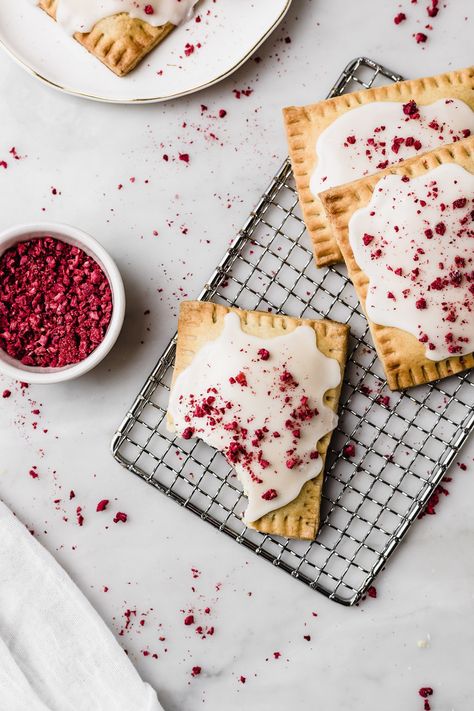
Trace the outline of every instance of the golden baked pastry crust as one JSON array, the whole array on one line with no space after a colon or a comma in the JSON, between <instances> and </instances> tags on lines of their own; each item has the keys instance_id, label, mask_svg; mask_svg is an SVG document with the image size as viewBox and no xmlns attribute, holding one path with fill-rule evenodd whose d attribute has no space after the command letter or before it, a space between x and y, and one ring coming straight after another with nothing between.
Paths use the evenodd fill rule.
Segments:
<instances>
[{"instance_id":1,"label":"golden baked pastry crust","mask_svg":"<svg viewBox=\"0 0 474 711\"><path fill-rule=\"evenodd\" d=\"M419 105L429 104L441 98L450 97L462 100L474 110L474 66L432 77L393 83L389 85L346 94L311 105L300 107L287 107L283 111L290 156L304 219L312 240L316 264L320 267L342 261L342 256L319 198L313 195L310 189L310 179L317 162L316 143L321 133L341 115L361 105L377 101L398 101L404 103L412 99Z\"/></svg>"},{"instance_id":2,"label":"golden baked pastry crust","mask_svg":"<svg viewBox=\"0 0 474 711\"><path fill-rule=\"evenodd\" d=\"M353 213L369 203L376 185L382 177L389 174L416 177L424 174L444 163L456 163L474 174L474 136L392 166L376 174L324 192L320 196L348 269L349 275L355 287L364 310L369 281L367 275L359 268L350 245L348 224ZM433 361L426 358L424 346L412 334L397 328L383 326L375 324L368 319L370 328L375 345L385 371L389 387L393 390L403 389L437 380L462 371L474 366L474 355L455 356L439 361Z\"/></svg>"},{"instance_id":3,"label":"golden baked pastry crust","mask_svg":"<svg viewBox=\"0 0 474 711\"><path fill-rule=\"evenodd\" d=\"M155 27L137 18L132 18L126 13L120 13L103 19L96 23L89 33L75 33L74 38L93 55L119 76L124 76L134 69L141 60L174 29L174 25L170 23ZM55 20L58 0L40 0L38 5Z\"/></svg>"},{"instance_id":4,"label":"golden baked pastry crust","mask_svg":"<svg viewBox=\"0 0 474 711\"><path fill-rule=\"evenodd\" d=\"M173 384L178 376L191 362L196 354L204 344L217 338L222 331L225 314L232 311L239 315L243 331L252 335L267 338L278 336L292 331L300 325L309 325L314 329L318 348L325 355L337 360L341 369L341 385L325 394L325 403L336 412L338 405L347 353L349 330L348 326L328 320L316 320L298 319L282 315L242 310L208 302L182 302L178 324L178 336ZM316 478L305 483L296 499L288 504L262 517L249 525L257 530L265 533L294 538L313 540L319 527L321 494L324 472L325 459L331 436L330 432L316 444L322 460L322 469ZM172 429L172 419L168 417L169 424Z\"/></svg>"}]
</instances>

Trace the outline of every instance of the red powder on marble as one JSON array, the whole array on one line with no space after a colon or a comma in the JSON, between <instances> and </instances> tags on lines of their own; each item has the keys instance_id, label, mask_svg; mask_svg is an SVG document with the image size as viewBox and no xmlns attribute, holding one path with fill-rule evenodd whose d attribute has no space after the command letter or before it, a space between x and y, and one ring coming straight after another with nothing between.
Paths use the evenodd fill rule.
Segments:
<instances>
[{"instance_id":1,"label":"red powder on marble","mask_svg":"<svg viewBox=\"0 0 474 711\"><path fill-rule=\"evenodd\" d=\"M79 248L48 236L19 243L5 252L0 259L0 348L13 358L28 366L53 367L62 367L84 360L103 341L112 313L112 296L109 281L96 261Z\"/></svg>"},{"instance_id":2,"label":"red powder on marble","mask_svg":"<svg viewBox=\"0 0 474 711\"><path fill-rule=\"evenodd\" d=\"M125 523L127 521L128 517L126 513L122 512L117 512L114 518L113 517L113 522L116 523L121 522Z\"/></svg>"}]
</instances>

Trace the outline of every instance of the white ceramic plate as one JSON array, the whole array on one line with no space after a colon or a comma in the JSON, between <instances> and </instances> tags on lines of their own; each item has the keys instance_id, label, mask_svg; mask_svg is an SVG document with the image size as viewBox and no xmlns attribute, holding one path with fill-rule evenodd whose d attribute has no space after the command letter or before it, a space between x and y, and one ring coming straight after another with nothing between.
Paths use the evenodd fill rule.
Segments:
<instances>
[{"instance_id":1,"label":"white ceramic plate","mask_svg":"<svg viewBox=\"0 0 474 711\"><path fill-rule=\"evenodd\" d=\"M120 79L70 37L64 31L30 0L0 0L0 44L12 57L37 78L58 89L94 100L123 103L141 103L162 101L197 91L224 78L241 66L274 29L287 12L292 0L202 0L195 10L202 22L191 21L178 27L127 76ZM194 46L194 51L187 57L183 49L188 43Z\"/></svg>"}]
</instances>

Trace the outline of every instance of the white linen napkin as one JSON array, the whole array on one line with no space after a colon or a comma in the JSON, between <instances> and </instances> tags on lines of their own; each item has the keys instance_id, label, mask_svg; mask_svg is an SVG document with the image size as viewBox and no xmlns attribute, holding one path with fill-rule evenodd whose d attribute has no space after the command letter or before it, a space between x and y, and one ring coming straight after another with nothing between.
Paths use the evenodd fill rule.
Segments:
<instances>
[{"instance_id":1,"label":"white linen napkin","mask_svg":"<svg viewBox=\"0 0 474 711\"><path fill-rule=\"evenodd\" d=\"M0 500L0 711L163 711L154 690L142 680L106 625L66 573L48 552L36 540Z\"/></svg>"}]
</instances>

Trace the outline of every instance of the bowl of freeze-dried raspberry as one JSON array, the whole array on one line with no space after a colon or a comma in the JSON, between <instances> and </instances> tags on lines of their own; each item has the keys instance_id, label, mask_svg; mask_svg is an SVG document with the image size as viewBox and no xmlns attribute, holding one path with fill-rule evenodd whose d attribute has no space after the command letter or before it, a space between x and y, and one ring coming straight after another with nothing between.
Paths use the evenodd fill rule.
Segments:
<instances>
[{"instance_id":1,"label":"bowl of freeze-dried raspberry","mask_svg":"<svg viewBox=\"0 0 474 711\"><path fill-rule=\"evenodd\" d=\"M78 228L62 224L39 223L16 226L0 233L0 371L13 378L32 383L53 383L75 378L90 370L104 358L117 340L124 320L125 300L123 282L115 262L96 240Z\"/></svg>"}]
</instances>

